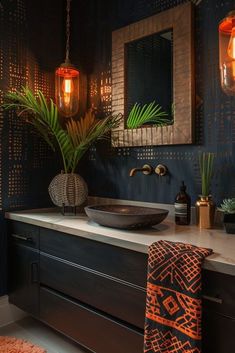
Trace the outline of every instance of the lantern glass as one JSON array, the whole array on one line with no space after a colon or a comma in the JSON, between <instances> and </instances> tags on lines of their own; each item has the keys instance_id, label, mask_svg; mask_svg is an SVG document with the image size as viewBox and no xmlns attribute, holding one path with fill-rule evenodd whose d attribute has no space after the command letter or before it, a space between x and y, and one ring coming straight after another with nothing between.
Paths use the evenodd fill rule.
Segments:
<instances>
[{"instance_id":1,"label":"lantern glass","mask_svg":"<svg viewBox=\"0 0 235 353\"><path fill-rule=\"evenodd\" d=\"M62 116L67 117L71 117L75 115L78 111L79 107L79 71L73 67L63 67L63 65L56 69L55 78L55 87L56 103L59 111Z\"/></svg>"},{"instance_id":2,"label":"lantern glass","mask_svg":"<svg viewBox=\"0 0 235 353\"><path fill-rule=\"evenodd\" d=\"M235 95L235 11L233 11L228 14L228 16L221 21L219 27L219 54L220 66L221 86L224 92L229 95Z\"/></svg>"}]
</instances>

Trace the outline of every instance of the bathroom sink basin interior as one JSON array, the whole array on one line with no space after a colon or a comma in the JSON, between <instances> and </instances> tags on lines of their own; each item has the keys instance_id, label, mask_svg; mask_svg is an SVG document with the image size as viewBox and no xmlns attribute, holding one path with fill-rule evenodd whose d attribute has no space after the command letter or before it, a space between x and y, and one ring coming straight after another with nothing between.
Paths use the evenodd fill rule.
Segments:
<instances>
[{"instance_id":1,"label":"bathroom sink basin interior","mask_svg":"<svg viewBox=\"0 0 235 353\"><path fill-rule=\"evenodd\" d=\"M130 229L147 228L160 223L165 219L169 211L162 209L145 207L128 205L96 205L94 206L89 206L85 207L85 211L89 218L95 222L101 225L109 227L124 229Z\"/></svg>"}]
</instances>

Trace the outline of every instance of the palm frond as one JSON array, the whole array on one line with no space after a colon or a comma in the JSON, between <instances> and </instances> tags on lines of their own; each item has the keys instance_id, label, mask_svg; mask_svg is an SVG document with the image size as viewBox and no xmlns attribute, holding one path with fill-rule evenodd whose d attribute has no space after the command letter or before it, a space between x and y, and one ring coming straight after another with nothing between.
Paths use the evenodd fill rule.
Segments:
<instances>
[{"instance_id":1,"label":"palm frond","mask_svg":"<svg viewBox=\"0 0 235 353\"><path fill-rule=\"evenodd\" d=\"M66 127L68 132L70 136L74 146L80 145L79 144L83 141L84 141L89 133L89 132L94 126L96 122L95 116L90 109L85 115L85 116L80 118L79 121L71 120L67 123Z\"/></svg>"},{"instance_id":2,"label":"palm frond","mask_svg":"<svg viewBox=\"0 0 235 353\"><path fill-rule=\"evenodd\" d=\"M105 138L110 130L117 127L120 124L121 118L120 114L115 116L111 115L103 119L96 119L92 111L88 111L83 118L77 121L72 120L67 123L67 131L71 139L73 145L74 151L72 162L73 165L72 168L73 171L76 167L78 162L90 146L93 143L98 140Z\"/></svg>"},{"instance_id":3,"label":"palm frond","mask_svg":"<svg viewBox=\"0 0 235 353\"><path fill-rule=\"evenodd\" d=\"M6 96L7 102L3 104L3 108L8 109L15 108L18 112L18 116L21 117L26 113L28 113L26 118L27 122L34 126L34 127L54 151L58 147L61 153L62 157L64 166L64 170L67 171L69 167L71 157L70 156L72 148L70 138L66 131L64 131L59 122L58 115L58 111L56 106L51 99L49 104L41 91L38 91L36 96L28 87L23 87L22 92L18 91L14 92L9 92Z\"/></svg>"},{"instance_id":4,"label":"palm frond","mask_svg":"<svg viewBox=\"0 0 235 353\"><path fill-rule=\"evenodd\" d=\"M172 123L169 119L167 113L163 111L161 106L154 101L148 104L144 104L142 107L139 103L135 103L128 116L127 121L127 128L131 129L135 129L143 125L143 124L150 123L159 126L168 125Z\"/></svg>"},{"instance_id":5,"label":"palm frond","mask_svg":"<svg viewBox=\"0 0 235 353\"><path fill-rule=\"evenodd\" d=\"M111 115L103 119L96 119L92 111L88 111L83 118L77 121L71 119L67 124L65 131L62 127L59 121L57 108L52 99L48 102L42 92L38 91L36 96L28 87L22 87L22 92L18 91L14 92L9 92L6 97L7 101L3 104L3 108L8 109L16 109L20 118L24 119L34 127L54 151L57 147L59 149L63 162L65 173L74 172L79 161L92 143L99 139L106 137L111 128L115 128L120 124L121 118L120 114L115 116Z\"/></svg>"}]
</instances>

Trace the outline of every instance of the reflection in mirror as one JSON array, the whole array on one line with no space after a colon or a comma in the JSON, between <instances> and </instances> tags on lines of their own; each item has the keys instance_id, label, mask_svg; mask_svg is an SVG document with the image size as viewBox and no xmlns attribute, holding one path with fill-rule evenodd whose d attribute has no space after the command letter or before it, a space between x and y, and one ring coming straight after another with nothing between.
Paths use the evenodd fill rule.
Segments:
<instances>
[{"instance_id":1,"label":"reflection in mirror","mask_svg":"<svg viewBox=\"0 0 235 353\"><path fill-rule=\"evenodd\" d=\"M179 5L113 31L112 36L112 111L121 113L123 118L118 128L112 131L112 143L114 147L163 145L172 145L189 144L193 142L195 90L194 85L194 41L193 37L194 19L192 2L186 2ZM144 122L148 125L143 126Z\"/></svg>"},{"instance_id":2,"label":"reflection in mirror","mask_svg":"<svg viewBox=\"0 0 235 353\"><path fill-rule=\"evenodd\" d=\"M169 28L169 30L147 36L125 44L125 85L126 89L125 100L125 117L127 117L135 104L138 103L142 106L151 102L155 101L156 104L160 105L162 111L166 113L166 121L169 120L169 124L172 124L173 90L173 30Z\"/></svg>"}]
</instances>

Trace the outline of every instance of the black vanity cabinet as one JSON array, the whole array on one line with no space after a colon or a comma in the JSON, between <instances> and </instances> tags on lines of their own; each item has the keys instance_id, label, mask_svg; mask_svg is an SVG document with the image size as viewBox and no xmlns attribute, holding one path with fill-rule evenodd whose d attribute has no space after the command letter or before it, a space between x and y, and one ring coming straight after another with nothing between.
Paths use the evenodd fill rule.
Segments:
<instances>
[{"instance_id":1,"label":"black vanity cabinet","mask_svg":"<svg viewBox=\"0 0 235 353\"><path fill-rule=\"evenodd\" d=\"M137 252L76 236L38 227L38 242L35 241L35 235L25 236L29 225L18 222L8 221L9 235L9 265L10 269L9 280L9 294L10 302L18 306L95 353L143 353L143 332L146 294L147 262L147 255ZM16 232L12 232L13 227L25 227L25 232L22 228ZM34 310L30 307L33 302L35 306ZM38 265L39 258L39 273L37 273ZM18 270L14 270L18 265Z\"/></svg>"},{"instance_id":2,"label":"black vanity cabinet","mask_svg":"<svg viewBox=\"0 0 235 353\"><path fill-rule=\"evenodd\" d=\"M16 222L9 222L8 232L9 236L8 267L8 275L9 301L17 306L21 309L37 317L39 313L39 228L34 226Z\"/></svg>"},{"instance_id":3,"label":"black vanity cabinet","mask_svg":"<svg viewBox=\"0 0 235 353\"><path fill-rule=\"evenodd\" d=\"M95 353L143 353L145 301L146 297L147 255L142 253L114 246L93 240L13 221L8 221L9 235L10 301L18 306ZM235 345L235 308L234 304L235 292L235 277L203 270L203 353L224 353L233 352Z\"/></svg>"},{"instance_id":4,"label":"black vanity cabinet","mask_svg":"<svg viewBox=\"0 0 235 353\"><path fill-rule=\"evenodd\" d=\"M203 316L202 335L203 339L202 344L202 353L226 353L235 351L235 276L204 270L203 273Z\"/></svg>"},{"instance_id":5,"label":"black vanity cabinet","mask_svg":"<svg viewBox=\"0 0 235 353\"><path fill-rule=\"evenodd\" d=\"M123 352L134 353L143 353L143 333L145 302L146 266L142 266L144 260L146 261L147 255L91 240L46 229L40 229L40 318L56 329L97 353L119 353Z\"/></svg>"}]
</instances>

